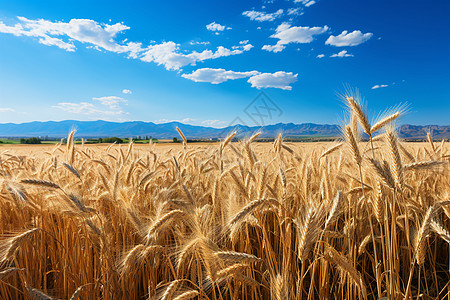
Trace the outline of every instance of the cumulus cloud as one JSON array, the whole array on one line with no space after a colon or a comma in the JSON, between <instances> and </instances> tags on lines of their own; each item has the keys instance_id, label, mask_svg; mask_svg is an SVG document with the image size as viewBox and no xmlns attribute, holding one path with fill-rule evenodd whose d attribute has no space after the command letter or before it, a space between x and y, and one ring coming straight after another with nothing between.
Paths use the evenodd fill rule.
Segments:
<instances>
[{"instance_id":1,"label":"cumulus cloud","mask_svg":"<svg viewBox=\"0 0 450 300\"><path fill-rule=\"evenodd\" d=\"M274 73L264 73L250 77L247 81L254 87L258 89L265 88L277 88L285 90L290 90L293 88L289 85L297 81L297 75L299 74L294 74L290 72L279 71Z\"/></svg>"},{"instance_id":2,"label":"cumulus cloud","mask_svg":"<svg viewBox=\"0 0 450 300\"><path fill-rule=\"evenodd\" d=\"M365 42L369 40L373 35L372 33L367 33L363 34L360 30L356 30L348 34L348 31L343 31L340 35L336 36L331 35L326 41L325 44L339 47L350 46L356 46Z\"/></svg>"},{"instance_id":3,"label":"cumulus cloud","mask_svg":"<svg viewBox=\"0 0 450 300\"><path fill-rule=\"evenodd\" d=\"M230 49L220 46L214 51L208 50L188 52L180 49L180 45L172 41L164 42L157 44L152 44L146 47L139 42L131 42L126 40L119 42L116 40L117 36L130 28L122 23L111 24L100 24L93 20L87 19L73 19L68 22L54 22L42 19L32 20L22 17L18 17L19 22L13 26L6 25L0 21L0 33L6 33L21 36L36 37L41 44L52 46L56 46L70 52L77 50L74 42L80 42L88 47L103 51L127 54L129 58L140 59L146 62L154 62L159 65L163 65L167 70L177 70L186 65L194 65L198 62L210 59L215 59L220 57L240 54L250 50L253 46L250 44L243 44L235 46ZM213 22L207 26L216 32L230 28ZM206 41L200 44L207 44Z\"/></svg>"},{"instance_id":4,"label":"cumulus cloud","mask_svg":"<svg viewBox=\"0 0 450 300\"><path fill-rule=\"evenodd\" d=\"M132 91L128 89L123 89L122 92L124 94L132 94Z\"/></svg>"},{"instance_id":5,"label":"cumulus cloud","mask_svg":"<svg viewBox=\"0 0 450 300\"><path fill-rule=\"evenodd\" d=\"M198 62L210 59L215 59L221 57L240 54L253 48L252 44L248 44L241 46L236 46L232 50L219 45L216 51L206 50L200 52L194 51L188 54L180 52L179 45L171 41L169 42L165 42L161 44L153 45L149 46L140 59L147 62L154 62L159 65L163 65L167 70L177 70L186 65L194 65Z\"/></svg>"},{"instance_id":6,"label":"cumulus cloud","mask_svg":"<svg viewBox=\"0 0 450 300\"><path fill-rule=\"evenodd\" d=\"M320 54L316 56L318 57L316 58L322 58L326 56L324 54Z\"/></svg>"},{"instance_id":7,"label":"cumulus cloud","mask_svg":"<svg viewBox=\"0 0 450 300\"><path fill-rule=\"evenodd\" d=\"M233 28L229 27L227 27L223 25L213 22L207 25L206 26L207 30L212 31L224 31L225 29L229 30Z\"/></svg>"},{"instance_id":8,"label":"cumulus cloud","mask_svg":"<svg viewBox=\"0 0 450 300\"><path fill-rule=\"evenodd\" d=\"M321 34L328 30L328 26L320 27L310 27L292 26L287 23L283 23L277 27L275 34L270 37L276 38L280 40L278 43L282 44L297 43L309 43L313 41L313 36Z\"/></svg>"},{"instance_id":9,"label":"cumulus cloud","mask_svg":"<svg viewBox=\"0 0 450 300\"><path fill-rule=\"evenodd\" d=\"M380 85L375 85L370 89L375 89L388 87L388 85L382 85L384 84Z\"/></svg>"},{"instance_id":10,"label":"cumulus cloud","mask_svg":"<svg viewBox=\"0 0 450 300\"><path fill-rule=\"evenodd\" d=\"M286 90L291 90L292 88L289 84L296 82L298 74L294 74L291 72L287 72L281 71L273 73L263 73L256 71L239 72L222 69L203 68L195 71L190 74L182 74L182 77L197 82L208 82L214 84L218 84L230 80L245 78L249 78L248 81L252 87L259 88L278 88Z\"/></svg>"},{"instance_id":11,"label":"cumulus cloud","mask_svg":"<svg viewBox=\"0 0 450 300\"><path fill-rule=\"evenodd\" d=\"M26 36L39 38L40 43L46 45L53 45L68 51L75 51L76 48L72 41L76 41L93 45L105 50L118 53L130 52L129 45L131 48L136 45L122 44L117 43L114 39L117 35L131 28L121 23L111 24L100 24L95 21L88 19L73 19L68 22L53 22L43 19L33 20L18 16L19 23L12 26L6 25L0 21L0 32L13 34L17 36Z\"/></svg>"},{"instance_id":12,"label":"cumulus cloud","mask_svg":"<svg viewBox=\"0 0 450 300\"><path fill-rule=\"evenodd\" d=\"M351 57L355 56L352 54L348 54L346 50L344 50L340 51L340 52L336 54L333 54L329 57Z\"/></svg>"},{"instance_id":13,"label":"cumulus cloud","mask_svg":"<svg viewBox=\"0 0 450 300\"><path fill-rule=\"evenodd\" d=\"M315 36L323 33L328 30L328 26L320 27L310 27L292 26L287 23L283 23L276 28L276 33L270 36L279 40L276 44L271 46L267 45L263 46L263 49L268 51L279 52L283 50L287 44L292 43L309 43L313 41Z\"/></svg>"},{"instance_id":14,"label":"cumulus cloud","mask_svg":"<svg viewBox=\"0 0 450 300\"><path fill-rule=\"evenodd\" d=\"M214 84L218 84L229 80L233 80L237 79L244 78L259 74L259 72L257 71L241 72L237 72L223 69L219 68L220 69L206 68L201 68L203 69L198 69L190 74L182 74L182 77L191 80L195 82L208 82Z\"/></svg>"},{"instance_id":15,"label":"cumulus cloud","mask_svg":"<svg viewBox=\"0 0 450 300\"><path fill-rule=\"evenodd\" d=\"M0 113L12 112L16 112L16 110L11 108L1 108L0 106Z\"/></svg>"},{"instance_id":16,"label":"cumulus cloud","mask_svg":"<svg viewBox=\"0 0 450 300\"><path fill-rule=\"evenodd\" d=\"M241 14L248 17L252 20L261 22L266 21L274 21L274 20L282 15L284 11L282 10L284 9L280 9L273 13L268 13L256 11L252 10L253 11L246 11Z\"/></svg>"}]
</instances>

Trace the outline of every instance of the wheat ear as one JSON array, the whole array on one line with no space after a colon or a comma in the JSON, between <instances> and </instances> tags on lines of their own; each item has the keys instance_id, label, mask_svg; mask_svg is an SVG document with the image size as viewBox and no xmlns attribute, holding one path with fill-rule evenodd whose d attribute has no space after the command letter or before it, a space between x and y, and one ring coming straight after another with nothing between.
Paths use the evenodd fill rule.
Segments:
<instances>
[{"instance_id":1,"label":"wheat ear","mask_svg":"<svg viewBox=\"0 0 450 300\"><path fill-rule=\"evenodd\" d=\"M366 116L359 103L352 97L346 97L346 98L351 109L356 116L359 122L365 133L371 136L371 126Z\"/></svg>"},{"instance_id":2,"label":"wheat ear","mask_svg":"<svg viewBox=\"0 0 450 300\"><path fill-rule=\"evenodd\" d=\"M400 116L400 112L397 112L393 114L382 119L376 123L371 127L370 132L372 134L392 122Z\"/></svg>"},{"instance_id":3,"label":"wheat ear","mask_svg":"<svg viewBox=\"0 0 450 300\"><path fill-rule=\"evenodd\" d=\"M43 180L31 179L24 179L19 182L26 184L41 186L46 187L58 189L61 189L61 187L57 184L53 182Z\"/></svg>"}]
</instances>

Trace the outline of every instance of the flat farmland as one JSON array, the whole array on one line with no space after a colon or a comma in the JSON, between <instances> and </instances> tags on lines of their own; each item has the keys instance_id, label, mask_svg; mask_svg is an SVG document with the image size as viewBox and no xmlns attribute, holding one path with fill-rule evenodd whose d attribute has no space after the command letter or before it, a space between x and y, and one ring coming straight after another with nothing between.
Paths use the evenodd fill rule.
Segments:
<instances>
[{"instance_id":1,"label":"flat farmland","mask_svg":"<svg viewBox=\"0 0 450 300\"><path fill-rule=\"evenodd\" d=\"M254 137L238 142L171 144L75 145L69 135L68 145L0 145L0 262L3 266L0 278L0 299L31 297L99 299L270 299L334 298L345 299L387 297L400 299L408 294L443 298L448 295L450 226L448 143L430 141L426 143L404 143L388 132L372 144L355 141L328 143L284 143L280 135L273 144L253 142Z\"/></svg>"}]
</instances>

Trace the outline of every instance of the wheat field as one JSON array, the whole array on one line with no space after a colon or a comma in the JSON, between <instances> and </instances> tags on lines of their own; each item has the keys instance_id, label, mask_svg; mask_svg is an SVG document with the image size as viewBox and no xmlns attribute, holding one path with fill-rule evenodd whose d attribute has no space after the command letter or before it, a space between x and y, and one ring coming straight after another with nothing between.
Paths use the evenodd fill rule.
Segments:
<instances>
[{"instance_id":1,"label":"wheat field","mask_svg":"<svg viewBox=\"0 0 450 300\"><path fill-rule=\"evenodd\" d=\"M450 298L450 269L449 265L450 187L448 143L433 141L430 134L427 143L405 143L398 139L394 130L387 125L399 116L397 112L371 126L357 100L347 96L353 119L343 130L343 139L334 143L284 143L281 135L272 143L256 143L257 134L237 142L231 142L234 134L217 144L188 144L180 129L183 145L73 145L73 131L69 134L67 145L0 148L0 299L307 299L410 299ZM370 137L370 142L359 141L362 131Z\"/></svg>"}]
</instances>

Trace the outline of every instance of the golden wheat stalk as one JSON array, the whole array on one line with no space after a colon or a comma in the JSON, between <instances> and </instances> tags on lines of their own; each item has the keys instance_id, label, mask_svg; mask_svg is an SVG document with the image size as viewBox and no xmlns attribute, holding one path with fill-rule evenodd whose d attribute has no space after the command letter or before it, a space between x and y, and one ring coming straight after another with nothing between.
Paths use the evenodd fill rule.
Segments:
<instances>
[{"instance_id":1,"label":"golden wheat stalk","mask_svg":"<svg viewBox=\"0 0 450 300\"><path fill-rule=\"evenodd\" d=\"M396 112L382 119L373 125L370 130L370 135L384 127L392 122L400 116L400 112Z\"/></svg>"},{"instance_id":2,"label":"golden wheat stalk","mask_svg":"<svg viewBox=\"0 0 450 300\"><path fill-rule=\"evenodd\" d=\"M363 110L358 102L352 97L346 97L347 100L350 108L357 118L359 122L365 133L371 136L371 126Z\"/></svg>"},{"instance_id":3,"label":"golden wheat stalk","mask_svg":"<svg viewBox=\"0 0 450 300\"><path fill-rule=\"evenodd\" d=\"M422 161L420 162L416 162L404 165L404 170L429 170L442 165L446 163L442 161Z\"/></svg>"},{"instance_id":4,"label":"golden wheat stalk","mask_svg":"<svg viewBox=\"0 0 450 300\"><path fill-rule=\"evenodd\" d=\"M24 270L23 268L19 268L13 267L14 268L10 268L0 271L0 280L4 280L11 276L17 272L19 271L23 271Z\"/></svg>"},{"instance_id":5,"label":"golden wheat stalk","mask_svg":"<svg viewBox=\"0 0 450 300\"><path fill-rule=\"evenodd\" d=\"M181 137L183 141L183 143L186 147L187 143L187 140L185 136L179 127L176 127L176 129Z\"/></svg>"},{"instance_id":6,"label":"golden wheat stalk","mask_svg":"<svg viewBox=\"0 0 450 300\"><path fill-rule=\"evenodd\" d=\"M401 188L403 188L404 181L403 178L403 167L401 157L398 149L398 145L397 138L392 128L387 128L386 133L386 142L387 142L391 158L393 169L392 167L393 175L394 179L397 185Z\"/></svg>"},{"instance_id":7,"label":"golden wheat stalk","mask_svg":"<svg viewBox=\"0 0 450 300\"><path fill-rule=\"evenodd\" d=\"M362 295L364 299L367 299L367 293L365 285L361 275L356 269L355 267L351 265L349 261L342 255L335 250L334 248L330 246L326 248L324 258L331 263L335 265L343 272L349 275L352 280L360 289Z\"/></svg>"},{"instance_id":8,"label":"golden wheat stalk","mask_svg":"<svg viewBox=\"0 0 450 300\"><path fill-rule=\"evenodd\" d=\"M59 189L61 189L61 187L57 184L53 182L44 180L32 179L24 179L20 181L21 183L33 185L45 187Z\"/></svg>"},{"instance_id":9,"label":"golden wheat stalk","mask_svg":"<svg viewBox=\"0 0 450 300\"><path fill-rule=\"evenodd\" d=\"M213 254L217 256L217 257L223 260L232 262L237 263L246 263L255 262L261 259L251 254L244 253L231 251L220 251Z\"/></svg>"},{"instance_id":10,"label":"golden wheat stalk","mask_svg":"<svg viewBox=\"0 0 450 300\"><path fill-rule=\"evenodd\" d=\"M188 291L181 294L175 298L172 299L174 300L187 300L191 299L195 297L199 294L199 292L195 290L190 290L192 291Z\"/></svg>"},{"instance_id":11,"label":"golden wheat stalk","mask_svg":"<svg viewBox=\"0 0 450 300\"><path fill-rule=\"evenodd\" d=\"M344 130L345 136L347 141L351 152L357 164L360 165L362 160L362 157L360 153L359 148L357 144L356 140L353 134L353 132L350 126L348 125L345 126L345 132Z\"/></svg>"},{"instance_id":12,"label":"golden wheat stalk","mask_svg":"<svg viewBox=\"0 0 450 300\"><path fill-rule=\"evenodd\" d=\"M320 158L322 158L334 152L340 148L343 144L344 143L339 143L331 147L325 151L321 154Z\"/></svg>"}]
</instances>

